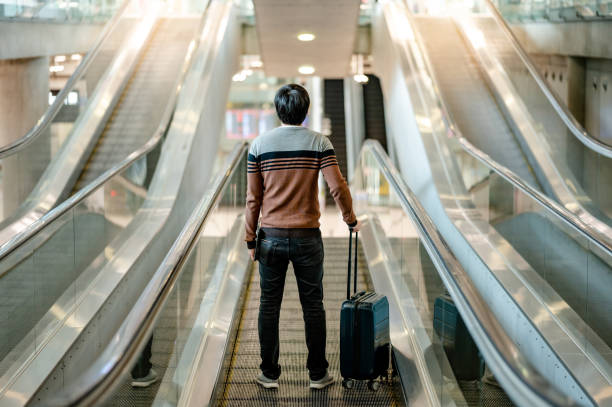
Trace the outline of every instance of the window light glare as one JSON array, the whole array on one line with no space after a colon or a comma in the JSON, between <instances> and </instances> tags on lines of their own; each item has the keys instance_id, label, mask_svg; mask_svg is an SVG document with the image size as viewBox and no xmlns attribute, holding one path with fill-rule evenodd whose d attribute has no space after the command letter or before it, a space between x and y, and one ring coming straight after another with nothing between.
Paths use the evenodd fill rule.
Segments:
<instances>
[{"instance_id":1,"label":"window light glare","mask_svg":"<svg viewBox=\"0 0 612 407\"><path fill-rule=\"evenodd\" d=\"M297 37L299 41L307 42L312 41L316 38L314 34L312 33L300 33Z\"/></svg>"},{"instance_id":2,"label":"window light glare","mask_svg":"<svg viewBox=\"0 0 612 407\"><path fill-rule=\"evenodd\" d=\"M263 62L259 60L254 60L256 61L252 61L250 65L254 68L259 68L263 67Z\"/></svg>"},{"instance_id":3,"label":"window light glare","mask_svg":"<svg viewBox=\"0 0 612 407\"><path fill-rule=\"evenodd\" d=\"M298 68L298 72L301 74L308 75L312 74L315 72L315 68L313 66L309 65L303 65Z\"/></svg>"}]
</instances>

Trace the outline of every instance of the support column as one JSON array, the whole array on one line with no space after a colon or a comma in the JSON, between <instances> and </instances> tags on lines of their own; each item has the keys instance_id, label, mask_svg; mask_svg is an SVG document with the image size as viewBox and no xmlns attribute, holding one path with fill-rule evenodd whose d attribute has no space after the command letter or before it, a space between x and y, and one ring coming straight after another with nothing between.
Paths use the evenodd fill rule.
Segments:
<instances>
[{"instance_id":1,"label":"support column","mask_svg":"<svg viewBox=\"0 0 612 407\"><path fill-rule=\"evenodd\" d=\"M37 122L48 107L49 77L49 64L47 56L27 59L0 60L0 145L4 146L24 136ZM49 137L43 136L24 150L0 161L2 176L0 193L2 194L2 218L6 217L15 211L28 195L36 184L48 163L50 142Z\"/></svg>"}]
</instances>

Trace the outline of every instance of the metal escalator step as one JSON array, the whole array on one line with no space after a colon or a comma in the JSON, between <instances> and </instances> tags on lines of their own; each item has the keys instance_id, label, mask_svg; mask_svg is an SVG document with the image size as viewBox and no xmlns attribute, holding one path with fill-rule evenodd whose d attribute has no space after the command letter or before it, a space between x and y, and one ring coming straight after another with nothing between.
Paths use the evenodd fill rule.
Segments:
<instances>
[{"instance_id":1,"label":"metal escalator step","mask_svg":"<svg viewBox=\"0 0 612 407\"><path fill-rule=\"evenodd\" d=\"M308 386L309 380L306 367L307 351L305 344L304 324L295 279L290 265L286 280L280 319L282 328L280 334L280 362L283 372L279 380L280 386L278 390L263 390L253 380L259 373L259 344L257 326L257 319L259 304L259 274L253 271L244 305L230 369L224 381L224 389L216 403L221 406L295 406L304 405L355 406L359 405L378 406L403 405L403 401L394 388L382 385L378 392L369 391L364 383L358 383L352 390L346 390L340 385L339 360L339 321L340 305L345 298L346 271L347 239L338 239L326 238L324 242L326 253L323 282L324 286L327 330L327 356L330 364L329 372L339 382L321 391L310 390ZM359 289L366 289L365 263L361 262L359 284Z\"/></svg>"}]
</instances>

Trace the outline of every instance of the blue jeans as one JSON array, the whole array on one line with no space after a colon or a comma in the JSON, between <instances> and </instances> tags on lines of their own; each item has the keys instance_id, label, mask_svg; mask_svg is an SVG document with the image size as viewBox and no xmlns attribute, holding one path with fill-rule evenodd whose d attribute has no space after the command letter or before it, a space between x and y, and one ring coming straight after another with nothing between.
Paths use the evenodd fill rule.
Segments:
<instances>
[{"instance_id":1,"label":"blue jeans","mask_svg":"<svg viewBox=\"0 0 612 407\"><path fill-rule=\"evenodd\" d=\"M276 379L280 376L281 368L279 364L279 318L288 263L292 262L297 282L305 326L306 343L308 350L307 366L311 380L319 380L326 374L328 363L325 357L326 337L326 323L323 302L323 262L324 256L323 243L319 232L317 237L265 237L260 243L259 266L261 292L258 323L259 338L262 362L260 368L266 377Z\"/></svg>"}]
</instances>

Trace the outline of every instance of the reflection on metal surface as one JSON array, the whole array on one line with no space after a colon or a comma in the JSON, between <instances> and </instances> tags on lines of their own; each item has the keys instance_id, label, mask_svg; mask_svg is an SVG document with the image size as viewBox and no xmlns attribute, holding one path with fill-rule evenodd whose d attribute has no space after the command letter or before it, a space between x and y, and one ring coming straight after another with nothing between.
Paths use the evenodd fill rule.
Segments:
<instances>
[{"instance_id":1,"label":"reflection on metal surface","mask_svg":"<svg viewBox=\"0 0 612 407\"><path fill-rule=\"evenodd\" d=\"M606 255L606 243L598 238L596 233L582 228L580 220L557 206L550 205L551 200L530 192L529 187L495 164L482 154L474 156L488 164L484 179L488 184L486 173L500 174L496 185L501 185L517 199L487 192L484 198L487 207L480 206L470 191L466 191L462 168L455 158L454 151L465 150L448 135L458 134L448 119L417 33L413 42L395 39L395 25L412 25L406 10L392 2L383 7L383 18L386 24L385 34L389 36L398 55L399 66L404 76L394 76L405 80L415 117L430 117L431 125L421 129L420 140L429 163L425 162L418 172L410 175L419 187L425 183L433 183L434 189L428 188L418 191L430 211L436 214L436 222L447 238L452 247L461 247L457 253L463 263L470 265L471 278L512 338L518 343L535 364L543 362L539 367L545 370L549 360L559 360L556 366L548 365L552 369L562 369L569 373L564 376L554 375L555 384L565 391L571 391L577 380L582 388L572 394L582 402L602 393L598 390L609 385L609 349L585 322L569 306L558 307L559 303L566 302L552 288L490 224L497 217L489 218L489 214L501 213L511 216L526 207L543 214L564 232L569 226L575 230L570 233L585 250L584 257ZM571 352L587 356L580 367L575 368ZM536 339L542 341L544 351L533 348L529 343ZM585 270L579 270L580 278L586 280L588 275ZM389 53L379 57L391 65ZM561 314L554 313L561 308Z\"/></svg>"},{"instance_id":2,"label":"reflection on metal surface","mask_svg":"<svg viewBox=\"0 0 612 407\"><path fill-rule=\"evenodd\" d=\"M574 405L539 374L533 368L503 329L455 257L450 251L433 222L410 189L406 185L378 143L369 141L364 144L360 162L360 173L355 177L357 189L372 191L371 187L382 184L383 178L390 186L390 203L399 202L413 224L405 227L416 229L422 243L429 254L445 286L450 292L487 362L509 394L520 405ZM443 400L447 401L457 396L441 395L447 390L442 385L440 368L448 369L443 359L440 364L428 365L421 355L431 344L431 338L422 327L421 317L410 301L415 294L415 290L410 290L401 277L402 269L419 274L411 264L382 265L392 257L393 250L381 248L384 232L376 232L381 229L376 217L370 217L364 233L364 244L369 255L375 286L390 298L392 323L401 324L412 330L413 347L410 353L415 359L421 378L424 382L430 404L437 405ZM361 209L384 211L387 204L378 200L375 194L370 194ZM402 262L408 262L415 252L409 252ZM414 298L422 302L427 300ZM421 334L414 334L421 329ZM400 348L405 344L399 343Z\"/></svg>"},{"instance_id":3,"label":"reflection on metal surface","mask_svg":"<svg viewBox=\"0 0 612 407\"><path fill-rule=\"evenodd\" d=\"M117 287L125 287L124 278L138 259L147 254L146 249L167 220L179 187L179 183L153 179L146 201L126 189L102 189L116 176L122 176L125 169L157 144L158 139L146 149L131 155L122 163L99 178L99 183L86 192L82 191L37 231L4 256L0 289L10 288L10 282L16 279L32 280L27 268L46 259L38 254L44 251L44 244L58 244L63 248L70 248L66 256L53 256L60 263L52 265L62 273L53 273L49 270L41 270L47 280L40 280L43 285L49 279L49 287L61 291L57 293L47 290L49 296L40 299L53 302L48 307L53 309L32 330L33 335L19 337L16 331L13 340L22 340L12 351L18 358L6 357L2 362L0 384L5 395L12 394L19 388L19 399L29 399L49 373L57 367L57 362L78 347L70 348L75 339L90 335L94 330L94 337L83 350L96 354L96 339L97 328L93 316L103 317L99 312ZM219 37L223 37L229 24L230 5L216 7L213 14L218 18L202 18L202 31L214 31L215 35L202 36L203 42L216 41L216 46L201 46L194 56L194 63L188 60L185 67L194 74L183 73L181 82L165 116L168 120L159 135L163 135L173 113L174 117L168 136L177 151L168 146L172 157L166 157L163 151L158 173L174 180L181 179L190 149L185 149L185 141L194 138L193 128L184 128L178 118L189 116L187 109L201 109L206 87L197 86L203 79L207 85L206 78L220 48ZM64 379L68 380L68 373L76 374L80 357L62 367ZM17 309L31 316L36 311L47 312L44 302L35 297L39 310L26 306ZM108 222L111 214L131 217L118 223ZM3 267L17 257L25 260L15 264L22 268L14 269ZM91 222L82 220L84 215L100 230L91 230ZM60 277L66 279L65 292L59 282ZM171 161L177 159L185 165L169 165ZM48 382L46 388L53 388L58 383ZM27 327L27 317L21 324L22 330ZM30 301L26 296L19 301ZM179 98L177 92L184 89Z\"/></svg>"},{"instance_id":4,"label":"reflection on metal surface","mask_svg":"<svg viewBox=\"0 0 612 407\"><path fill-rule=\"evenodd\" d=\"M132 309L109 345L91 367L59 395L52 396L50 400L45 400L45 405L89 405L91 402L110 397L112 389L116 388L123 373L129 368L152 333L156 323L169 297L182 273L194 260L189 256L197 251L199 240L208 223L214 220L215 211L231 190L236 180L244 180L237 170L243 170L246 157L246 144L236 145L236 147L227 161L226 170L219 175L196 207L171 249L147 286L136 306ZM234 311L230 309L220 310L220 294L228 294L227 301L237 301L235 297L240 295L240 283L229 286L228 277L239 279L244 277L248 263L246 257L246 251L242 250L240 256L233 256L239 263L235 264L223 262L218 263L220 274L212 274L216 282L209 286L213 291L208 294L216 306L205 311L208 316L198 320L192 329L207 328L199 338L191 339L200 342L187 349L192 352L202 354L201 348L206 346L207 333L213 328L220 312ZM243 222L234 222L226 236L229 249L225 254L231 259L237 244L242 246L241 233ZM192 363L199 360L192 357L187 357L176 367L184 369L182 373L178 372L179 376L192 381L189 371L197 367ZM197 272L208 273L208 262L196 262ZM187 385L186 389L191 391L193 383L185 382L181 378L180 387ZM244 202L240 200L233 200L233 207L242 206ZM218 349L211 357L223 359ZM207 385L211 397L214 383ZM181 393L180 400L189 396ZM189 336L183 340L189 341ZM182 355L176 355L182 360ZM230 297L228 290L232 292Z\"/></svg>"}]
</instances>

